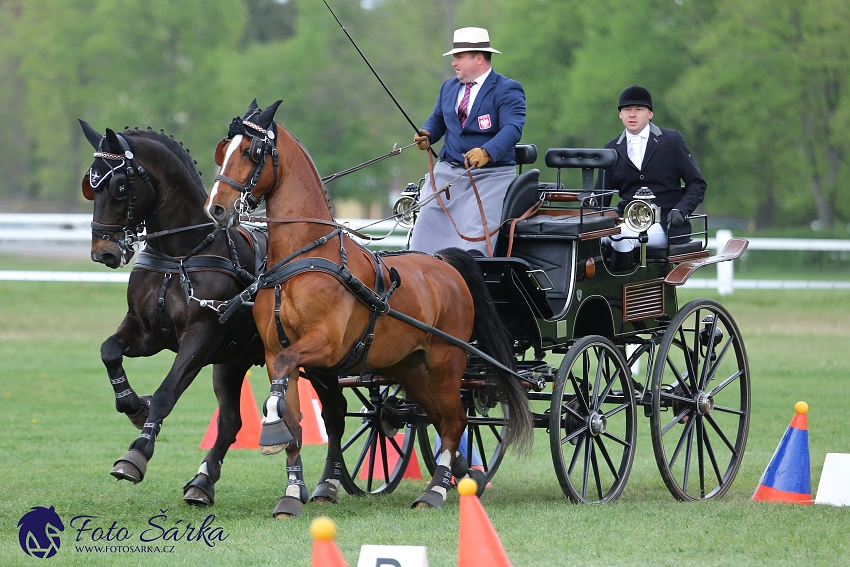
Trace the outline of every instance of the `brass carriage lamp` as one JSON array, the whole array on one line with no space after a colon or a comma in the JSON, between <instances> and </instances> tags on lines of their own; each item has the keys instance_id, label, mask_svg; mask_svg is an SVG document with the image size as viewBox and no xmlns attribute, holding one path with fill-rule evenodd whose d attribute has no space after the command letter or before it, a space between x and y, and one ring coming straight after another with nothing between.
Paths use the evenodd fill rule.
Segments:
<instances>
[{"instance_id":1,"label":"brass carriage lamp","mask_svg":"<svg viewBox=\"0 0 850 567\"><path fill-rule=\"evenodd\" d=\"M624 210L624 222L629 229L639 234L638 239L640 243L641 267L646 267L646 245L648 241L647 230L660 219L660 208L651 201L655 199L654 193L646 187L641 187L636 193L632 201L628 203Z\"/></svg>"}]
</instances>

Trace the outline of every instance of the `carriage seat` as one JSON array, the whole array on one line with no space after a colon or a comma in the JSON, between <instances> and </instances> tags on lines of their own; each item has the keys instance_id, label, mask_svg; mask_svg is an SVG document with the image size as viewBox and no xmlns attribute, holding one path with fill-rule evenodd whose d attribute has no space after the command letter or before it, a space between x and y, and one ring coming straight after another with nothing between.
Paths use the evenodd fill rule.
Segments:
<instances>
[{"instance_id":1,"label":"carriage seat","mask_svg":"<svg viewBox=\"0 0 850 567\"><path fill-rule=\"evenodd\" d=\"M669 248L665 246L647 246L647 259L665 259L669 257L696 252L703 250L704 241L700 240L689 240L688 242L677 244L670 244ZM639 248L635 249L639 252Z\"/></svg>"}]
</instances>

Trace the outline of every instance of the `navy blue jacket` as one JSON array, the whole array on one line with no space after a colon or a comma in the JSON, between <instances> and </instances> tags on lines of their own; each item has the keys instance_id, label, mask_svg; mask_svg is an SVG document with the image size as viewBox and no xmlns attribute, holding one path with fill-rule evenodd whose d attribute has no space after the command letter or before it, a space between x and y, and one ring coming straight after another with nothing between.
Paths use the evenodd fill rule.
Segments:
<instances>
[{"instance_id":1,"label":"navy blue jacket","mask_svg":"<svg viewBox=\"0 0 850 567\"><path fill-rule=\"evenodd\" d=\"M480 147L486 150L493 160L484 167L516 165L515 146L520 140L526 116L525 93L520 83L491 70L476 96L465 127L461 129L460 121L457 115L456 106L460 90L464 85L455 77L443 83L433 112L422 128L429 132L432 144L445 137L444 144L439 155L442 160L463 163L463 154L474 148Z\"/></svg>"}]
</instances>

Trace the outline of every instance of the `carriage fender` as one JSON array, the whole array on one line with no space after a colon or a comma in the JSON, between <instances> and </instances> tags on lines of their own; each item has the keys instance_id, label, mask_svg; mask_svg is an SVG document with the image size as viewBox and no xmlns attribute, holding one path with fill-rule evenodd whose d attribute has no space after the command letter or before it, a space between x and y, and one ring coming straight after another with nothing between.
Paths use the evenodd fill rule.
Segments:
<instances>
[{"instance_id":1,"label":"carriage fender","mask_svg":"<svg viewBox=\"0 0 850 567\"><path fill-rule=\"evenodd\" d=\"M583 300L578 308L575 318L572 336L576 338L591 335L600 335L609 339L613 339L615 332L614 316L609 302L603 297L599 295L594 295L588 297Z\"/></svg>"}]
</instances>

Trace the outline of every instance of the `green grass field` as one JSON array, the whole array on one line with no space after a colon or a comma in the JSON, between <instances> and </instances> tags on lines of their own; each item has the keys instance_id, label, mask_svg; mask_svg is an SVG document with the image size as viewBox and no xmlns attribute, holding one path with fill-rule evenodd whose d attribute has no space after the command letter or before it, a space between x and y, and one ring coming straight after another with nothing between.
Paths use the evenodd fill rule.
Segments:
<instances>
[{"instance_id":1,"label":"green grass field","mask_svg":"<svg viewBox=\"0 0 850 567\"><path fill-rule=\"evenodd\" d=\"M182 504L182 486L194 475L205 453L198 446L215 407L208 369L201 374L166 421L143 483L116 482L107 471L139 433L114 408L113 394L99 356L100 343L113 332L126 309L124 284L0 282L0 565L34 565L39 561L26 555L19 546L17 522L32 506L54 506L65 523L61 548L51 564L81 566L129 563L150 565L305 566L311 564L309 521L326 514L338 523L337 542L350 566L356 565L361 544L425 545L431 567L457 565L458 495L452 492L444 509L417 512L408 508L426 482L405 480L393 494L384 497L344 498L338 507L308 505L303 517L278 522L270 514L285 485L284 456L262 457L258 451L230 451L225 462L214 508L199 510ZM719 299L735 317L746 341L752 378L753 409L746 457L731 491L719 502L677 503L668 493L655 466L646 418L639 422L640 446L627 488L616 505L572 506L561 491L552 468L547 435L538 429L533 454L525 461L508 454L482 501L514 566L617 565L845 565L850 563L850 508L753 503L749 499L791 419L796 400L808 401L812 488L816 491L826 452L850 453L847 412L850 403L850 357L848 353L850 292L844 291L740 291ZM90 525L106 530L113 524L134 534L127 542L94 542L109 545L139 545L140 533L158 534L149 519L173 535L189 523L198 526L211 514L226 539L212 547L198 541L158 539L146 545L174 545L173 553L133 553L77 551L74 545L92 545L91 532L79 533L68 524L73 516L94 516ZM174 355L163 353L153 358L126 361L127 374L138 393L153 392L166 372ZM308 445L303 453L307 485L312 490L324 464L324 447ZM250 379L258 401L268 392L264 369L255 368ZM714 295L708 290L681 291L680 304L694 297Z\"/></svg>"}]
</instances>

